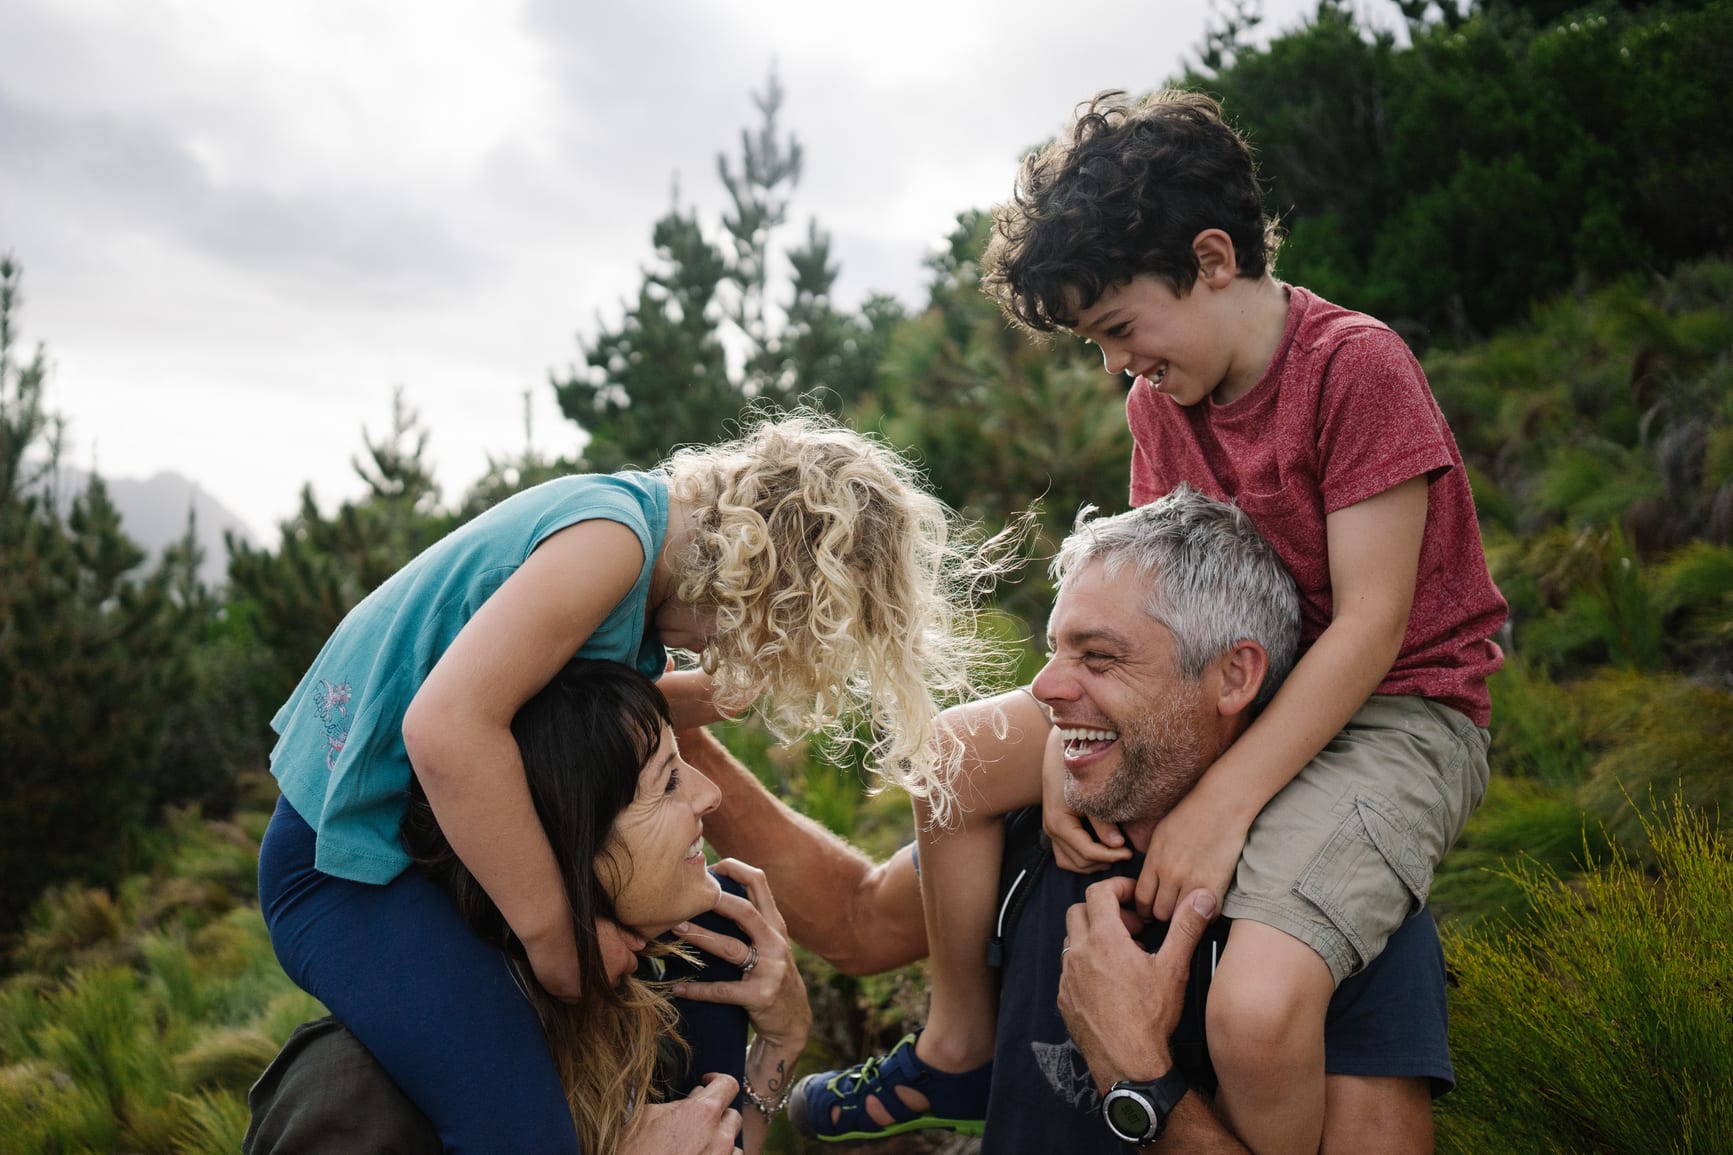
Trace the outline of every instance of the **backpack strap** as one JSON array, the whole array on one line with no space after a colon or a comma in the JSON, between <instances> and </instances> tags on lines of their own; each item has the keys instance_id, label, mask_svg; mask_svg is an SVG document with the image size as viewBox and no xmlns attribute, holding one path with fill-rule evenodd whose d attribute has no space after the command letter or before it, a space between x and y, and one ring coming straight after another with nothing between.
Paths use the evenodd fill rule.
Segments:
<instances>
[{"instance_id":1,"label":"backpack strap","mask_svg":"<svg viewBox=\"0 0 1733 1155\"><path fill-rule=\"evenodd\" d=\"M1040 807L1029 807L1009 813L1005 819L1005 844L1002 858L994 929L987 948L987 964L994 969L1002 969L1006 958L1010 938L1042 873L1054 865L1051 842L1042 830Z\"/></svg>"}]
</instances>

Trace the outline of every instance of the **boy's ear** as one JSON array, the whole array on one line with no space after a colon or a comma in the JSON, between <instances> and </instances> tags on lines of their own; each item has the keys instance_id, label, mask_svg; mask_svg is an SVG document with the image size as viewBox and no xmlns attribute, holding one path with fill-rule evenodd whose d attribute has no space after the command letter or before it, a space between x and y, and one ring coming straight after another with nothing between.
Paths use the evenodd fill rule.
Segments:
<instances>
[{"instance_id":1,"label":"boy's ear","mask_svg":"<svg viewBox=\"0 0 1733 1155\"><path fill-rule=\"evenodd\" d=\"M1193 250L1199 265L1199 280L1216 289L1226 288L1238 275L1237 255L1231 238L1222 229L1208 229L1198 234L1193 243Z\"/></svg>"},{"instance_id":2,"label":"boy's ear","mask_svg":"<svg viewBox=\"0 0 1733 1155\"><path fill-rule=\"evenodd\" d=\"M1250 639L1240 639L1215 660L1215 664L1219 677L1216 688L1216 704L1219 714L1225 717L1237 716L1251 707L1263 685L1268 669L1268 655L1260 643Z\"/></svg>"}]
</instances>

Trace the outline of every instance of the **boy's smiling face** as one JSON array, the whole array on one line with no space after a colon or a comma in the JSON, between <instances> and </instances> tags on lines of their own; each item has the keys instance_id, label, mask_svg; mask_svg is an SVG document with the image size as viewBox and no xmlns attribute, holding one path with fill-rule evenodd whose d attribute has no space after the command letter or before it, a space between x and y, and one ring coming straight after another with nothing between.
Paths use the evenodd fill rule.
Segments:
<instances>
[{"instance_id":1,"label":"boy's smiling face","mask_svg":"<svg viewBox=\"0 0 1733 1155\"><path fill-rule=\"evenodd\" d=\"M1231 239L1218 228L1200 232L1193 245L1199 271L1190 289L1182 294L1161 277L1143 273L1108 289L1086 308L1078 309L1072 331L1101 348L1105 368L1112 374L1126 373L1183 406L1195 406L1212 395L1217 404L1229 404L1250 391L1259 381L1279 346L1287 315L1286 290L1268 277L1240 277Z\"/></svg>"},{"instance_id":2,"label":"boy's smiling face","mask_svg":"<svg viewBox=\"0 0 1733 1155\"><path fill-rule=\"evenodd\" d=\"M1125 373L1183 406L1194 406L1212 394L1225 381L1230 367L1229 344L1217 333L1216 322L1205 298L1212 292L1201 280L1182 296L1157 276L1144 274L1105 291L1093 304L1079 311L1072 330L1101 349L1105 370L1114 374Z\"/></svg>"}]
</instances>

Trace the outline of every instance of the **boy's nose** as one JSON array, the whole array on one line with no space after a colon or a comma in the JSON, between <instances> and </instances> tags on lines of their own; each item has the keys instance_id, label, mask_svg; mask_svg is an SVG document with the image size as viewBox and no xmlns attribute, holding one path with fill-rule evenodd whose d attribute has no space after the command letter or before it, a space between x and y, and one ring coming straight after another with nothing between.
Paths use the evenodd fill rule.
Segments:
<instances>
[{"instance_id":1,"label":"boy's nose","mask_svg":"<svg viewBox=\"0 0 1733 1155\"><path fill-rule=\"evenodd\" d=\"M1130 355L1124 348L1111 344L1100 345L1104 367L1109 374L1116 375L1124 373L1130 365Z\"/></svg>"}]
</instances>

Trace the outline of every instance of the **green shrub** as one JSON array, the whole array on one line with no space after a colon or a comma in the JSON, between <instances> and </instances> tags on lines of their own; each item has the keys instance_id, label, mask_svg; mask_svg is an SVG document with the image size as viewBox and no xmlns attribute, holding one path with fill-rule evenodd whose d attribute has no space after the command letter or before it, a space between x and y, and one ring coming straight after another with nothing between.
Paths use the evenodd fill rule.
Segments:
<instances>
[{"instance_id":1,"label":"green shrub","mask_svg":"<svg viewBox=\"0 0 1733 1155\"><path fill-rule=\"evenodd\" d=\"M202 821L193 811L177 814L147 848L156 870L124 879L114 893L74 884L48 891L33 909L29 931L14 952L13 963L26 968L0 984L0 1149L27 1153L128 1151L156 1155L234 1151L248 1123L244 1093L296 1024L324 1013L317 1001L295 989L276 963L259 911L250 902L255 851L243 831L255 820L234 824Z\"/></svg>"},{"instance_id":2,"label":"green shrub","mask_svg":"<svg viewBox=\"0 0 1733 1155\"><path fill-rule=\"evenodd\" d=\"M1428 901L1438 916L1461 929L1488 919L1520 917L1529 911L1528 894L1510 875L1510 864L1515 861L1569 878L1579 871L1590 856L1606 846L1599 830L1587 825L1571 788L1529 779L1514 779L1495 774L1489 782L1487 795L1460 838L1438 868Z\"/></svg>"},{"instance_id":3,"label":"green shrub","mask_svg":"<svg viewBox=\"0 0 1733 1155\"><path fill-rule=\"evenodd\" d=\"M1544 668L1532 665L1519 654L1510 654L1504 667L1489 680L1493 709L1490 758L1493 772L1555 785L1580 782L1588 770L1590 757L1583 740L1580 712L1571 691L1556 684Z\"/></svg>"},{"instance_id":4,"label":"green shrub","mask_svg":"<svg viewBox=\"0 0 1733 1155\"><path fill-rule=\"evenodd\" d=\"M1718 827L1733 810L1733 695L1677 676L1642 676L1608 671L1584 683L1579 692L1584 702L1585 729L1589 740L1603 749L1578 797L1583 809L1642 861L1649 858L1648 844L1655 798L1679 798Z\"/></svg>"},{"instance_id":5,"label":"green shrub","mask_svg":"<svg viewBox=\"0 0 1733 1155\"><path fill-rule=\"evenodd\" d=\"M1611 1155L1725 1151L1733 1123L1733 960L1733 850L1703 816L1676 801L1666 814L1647 821L1646 832L1660 875L1652 880L1625 853L1609 853L1573 885L1542 868L1518 864L1509 877L1525 894L1533 912L1517 925L1446 933L1447 958L1457 984L1452 996L1452 1032L1459 1087L1439 1105L1439 1150L1450 1153L1596 1152Z\"/></svg>"}]
</instances>

